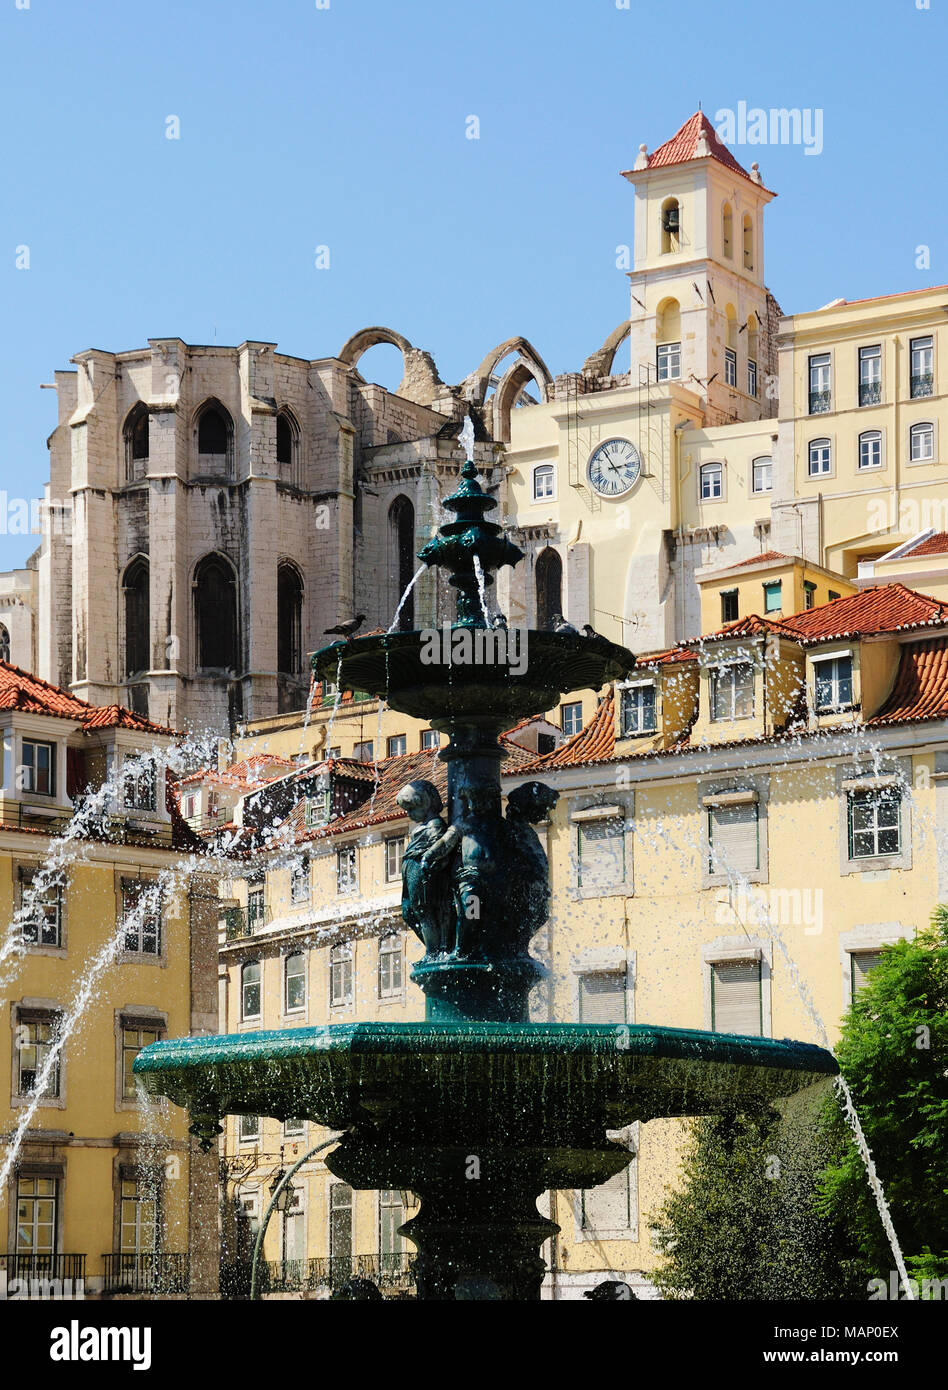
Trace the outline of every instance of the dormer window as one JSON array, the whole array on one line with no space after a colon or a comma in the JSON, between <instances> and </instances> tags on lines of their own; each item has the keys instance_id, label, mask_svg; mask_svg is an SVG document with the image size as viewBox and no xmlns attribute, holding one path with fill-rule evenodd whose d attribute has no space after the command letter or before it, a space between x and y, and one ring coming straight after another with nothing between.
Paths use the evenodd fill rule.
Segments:
<instances>
[{"instance_id":1,"label":"dormer window","mask_svg":"<svg viewBox=\"0 0 948 1390\"><path fill-rule=\"evenodd\" d=\"M123 805L127 809L155 811L157 806L155 765L150 761L134 759L123 770L122 778L123 786Z\"/></svg>"},{"instance_id":2,"label":"dormer window","mask_svg":"<svg viewBox=\"0 0 948 1390\"><path fill-rule=\"evenodd\" d=\"M55 783L55 744L33 740L23 739L21 749L20 787L22 791L41 795L54 796L56 788Z\"/></svg>"},{"instance_id":3,"label":"dormer window","mask_svg":"<svg viewBox=\"0 0 948 1390\"><path fill-rule=\"evenodd\" d=\"M620 719L621 737L633 737L656 732L656 714L655 685L650 682L628 687L622 690Z\"/></svg>"},{"instance_id":4,"label":"dormer window","mask_svg":"<svg viewBox=\"0 0 948 1390\"><path fill-rule=\"evenodd\" d=\"M852 708L853 700L853 666L851 653L814 658L814 703L817 714L831 713Z\"/></svg>"},{"instance_id":5,"label":"dormer window","mask_svg":"<svg viewBox=\"0 0 948 1390\"><path fill-rule=\"evenodd\" d=\"M711 672L711 718L715 723L754 717L754 691L755 669L752 662L737 661L713 668Z\"/></svg>"},{"instance_id":6,"label":"dormer window","mask_svg":"<svg viewBox=\"0 0 948 1390\"><path fill-rule=\"evenodd\" d=\"M307 797L305 818L307 827L314 827L323 825L329 819L330 811L330 790L326 788L317 791L313 794Z\"/></svg>"}]
</instances>

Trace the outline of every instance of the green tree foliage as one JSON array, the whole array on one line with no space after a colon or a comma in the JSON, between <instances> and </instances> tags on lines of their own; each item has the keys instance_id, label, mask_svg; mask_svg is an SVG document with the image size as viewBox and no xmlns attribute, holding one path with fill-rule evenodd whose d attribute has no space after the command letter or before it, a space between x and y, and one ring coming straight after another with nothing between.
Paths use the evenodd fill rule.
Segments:
<instances>
[{"instance_id":1,"label":"green tree foliage","mask_svg":"<svg viewBox=\"0 0 948 1390\"><path fill-rule=\"evenodd\" d=\"M885 1192L910 1274L918 1278L948 1278L948 906L937 908L930 928L912 941L899 942L885 950L849 1012L836 1054L847 1079ZM824 1174L819 1208L827 1217L844 1216L868 1277L888 1278L893 1260L856 1146L842 1146Z\"/></svg>"},{"instance_id":2,"label":"green tree foliage","mask_svg":"<svg viewBox=\"0 0 948 1390\"><path fill-rule=\"evenodd\" d=\"M832 1220L820 1215L815 1208L818 1175L827 1156L826 1145L839 1137L816 1123L818 1114L811 1102L782 1116L773 1110L764 1114L709 1117L695 1121L683 1166L684 1184L669 1197L657 1220L655 1235L665 1259L654 1277L665 1297L716 1300L824 1299L865 1296L865 1286L860 1290L842 1235Z\"/></svg>"}]
</instances>

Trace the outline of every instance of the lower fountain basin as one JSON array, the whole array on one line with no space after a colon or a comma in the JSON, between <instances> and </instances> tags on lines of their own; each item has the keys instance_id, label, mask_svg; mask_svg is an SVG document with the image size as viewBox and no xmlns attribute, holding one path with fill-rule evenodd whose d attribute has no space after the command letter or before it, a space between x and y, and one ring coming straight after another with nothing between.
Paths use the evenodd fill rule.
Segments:
<instances>
[{"instance_id":1,"label":"lower fountain basin","mask_svg":"<svg viewBox=\"0 0 948 1390\"><path fill-rule=\"evenodd\" d=\"M390 1143L444 1144L448 1135L458 1140L559 1146L588 1143L637 1120L759 1109L839 1072L830 1052L806 1043L645 1025L458 1023L353 1023L165 1041L146 1046L136 1057L133 1073L151 1095L166 1097L197 1115L218 1118L227 1113L307 1119L332 1129L374 1130Z\"/></svg>"}]
</instances>

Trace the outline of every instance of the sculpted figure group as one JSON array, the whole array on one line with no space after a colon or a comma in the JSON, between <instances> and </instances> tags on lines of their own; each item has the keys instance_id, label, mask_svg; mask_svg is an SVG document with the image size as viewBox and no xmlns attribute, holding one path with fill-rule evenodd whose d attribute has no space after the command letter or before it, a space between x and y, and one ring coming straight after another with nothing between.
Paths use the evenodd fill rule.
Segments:
<instances>
[{"instance_id":1,"label":"sculpted figure group","mask_svg":"<svg viewBox=\"0 0 948 1390\"><path fill-rule=\"evenodd\" d=\"M506 817L502 816L499 789L489 785L462 787L457 794L458 819L450 826L442 815L443 803L437 788L430 781L419 780L405 785L396 800L416 825L405 851L402 866L403 886L402 911L405 922L421 938L428 956L448 956L460 960L483 960L526 952L530 939L545 922L549 908L548 860L533 825L547 817L559 794L541 782L529 782L515 789L508 798Z\"/></svg>"}]
</instances>

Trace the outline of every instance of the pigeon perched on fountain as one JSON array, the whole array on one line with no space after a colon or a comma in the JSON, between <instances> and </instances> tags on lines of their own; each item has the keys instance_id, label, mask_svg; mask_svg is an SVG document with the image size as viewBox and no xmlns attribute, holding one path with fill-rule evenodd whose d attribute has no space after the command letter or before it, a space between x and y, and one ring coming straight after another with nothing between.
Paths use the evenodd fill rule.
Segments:
<instances>
[{"instance_id":1,"label":"pigeon perched on fountain","mask_svg":"<svg viewBox=\"0 0 948 1390\"><path fill-rule=\"evenodd\" d=\"M607 640L588 623L584 623L582 630L584 635L589 639L595 639L601 641Z\"/></svg>"},{"instance_id":2,"label":"pigeon perched on fountain","mask_svg":"<svg viewBox=\"0 0 948 1390\"><path fill-rule=\"evenodd\" d=\"M503 613L498 612L493 617L491 625L494 630L507 630L507 620Z\"/></svg>"},{"instance_id":3,"label":"pigeon perched on fountain","mask_svg":"<svg viewBox=\"0 0 948 1390\"><path fill-rule=\"evenodd\" d=\"M556 633L579 636L577 629L564 618L562 614L557 613L552 616L550 626L550 630Z\"/></svg>"},{"instance_id":4,"label":"pigeon perched on fountain","mask_svg":"<svg viewBox=\"0 0 948 1390\"><path fill-rule=\"evenodd\" d=\"M344 621L334 626L324 630L326 635L336 635L344 637L347 641L351 641L354 635L362 625L365 620L366 614L359 614L352 618Z\"/></svg>"}]
</instances>

